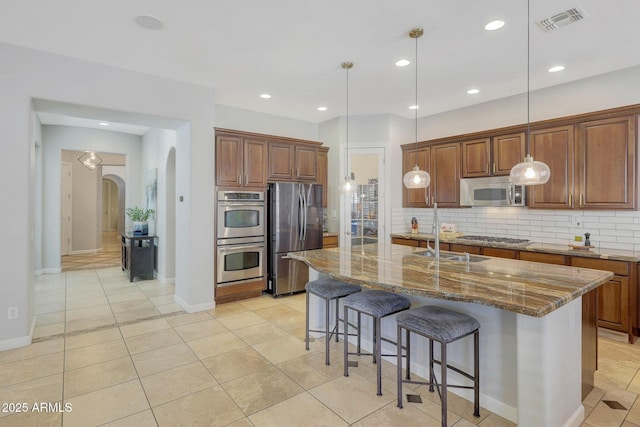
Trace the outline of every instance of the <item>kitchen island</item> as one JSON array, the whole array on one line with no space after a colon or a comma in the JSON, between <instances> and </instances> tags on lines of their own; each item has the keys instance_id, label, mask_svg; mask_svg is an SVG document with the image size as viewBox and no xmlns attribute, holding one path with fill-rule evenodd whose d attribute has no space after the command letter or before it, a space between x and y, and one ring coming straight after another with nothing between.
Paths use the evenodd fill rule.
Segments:
<instances>
[{"instance_id":1,"label":"kitchen island","mask_svg":"<svg viewBox=\"0 0 640 427\"><path fill-rule=\"evenodd\" d=\"M444 251L439 261L424 255L427 249L385 244L358 246L291 253L290 257L310 265L310 281L322 274L367 288L380 289L409 295L413 305L435 304L471 315L481 323L481 406L523 426L579 426L584 417L581 394L582 374L582 298L608 280L614 273L595 270L479 256L473 256L468 259ZM470 343L463 341L451 344L450 361L464 368L472 366ZM426 373L424 362L427 349L425 342L417 342L412 348L412 371L424 377ZM318 325L322 324L320 301L310 308L311 319ZM382 336L395 337L395 322L387 321L382 326ZM371 324L365 324L363 338L371 337ZM471 401L466 390L455 391ZM462 382L452 375L451 382ZM394 348L388 347L383 352L393 352Z\"/></svg>"}]
</instances>

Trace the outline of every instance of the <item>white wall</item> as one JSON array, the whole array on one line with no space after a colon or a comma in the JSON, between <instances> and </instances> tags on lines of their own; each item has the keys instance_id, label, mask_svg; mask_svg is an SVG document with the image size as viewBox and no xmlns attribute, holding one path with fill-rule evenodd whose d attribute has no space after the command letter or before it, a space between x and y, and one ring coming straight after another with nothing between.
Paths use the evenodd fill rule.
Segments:
<instances>
[{"instance_id":1,"label":"white wall","mask_svg":"<svg viewBox=\"0 0 640 427\"><path fill-rule=\"evenodd\" d=\"M189 310L213 307L213 223L210 217L213 207L214 157L212 128L214 124L214 93L212 89L77 60L6 44L0 44L0 61L2 68L0 79L0 138L4 153L0 161L0 180L10 184L3 187L4 200L0 212L0 232L9 244L0 247L0 349L28 344L32 318L35 247L35 192L34 98L108 109L157 118L178 119L186 130L178 131L176 147L177 190L186 200L177 207L176 220L180 227L177 245L180 264L176 271L176 298ZM7 307L19 307L20 319L11 321L6 320ZM191 223L199 225L193 228L189 227ZM59 242L59 232L54 240Z\"/></svg>"}]
</instances>

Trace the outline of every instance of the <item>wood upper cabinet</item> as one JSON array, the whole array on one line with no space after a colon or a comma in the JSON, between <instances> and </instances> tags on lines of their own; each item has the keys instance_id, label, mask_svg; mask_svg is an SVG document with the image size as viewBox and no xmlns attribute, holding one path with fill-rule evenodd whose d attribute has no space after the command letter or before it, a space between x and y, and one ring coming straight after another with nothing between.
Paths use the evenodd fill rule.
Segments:
<instances>
[{"instance_id":1,"label":"wood upper cabinet","mask_svg":"<svg viewBox=\"0 0 640 427\"><path fill-rule=\"evenodd\" d=\"M267 151L266 141L254 139L245 139L239 136L225 135L216 135L216 182L218 186L241 187L263 187L267 186L266 175Z\"/></svg>"},{"instance_id":2,"label":"wood upper cabinet","mask_svg":"<svg viewBox=\"0 0 640 427\"><path fill-rule=\"evenodd\" d=\"M620 117L582 123L578 125L577 166L576 188L574 194L574 207L581 208L608 209L634 209L636 206L637 178L636 164L635 117Z\"/></svg>"},{"instance_id":3,"label":"wood upper cabinet","mask_svg":"<svg viewBox=\"0 0 640 427\"><path fill-rule=\"evenodd\" d=\"M439 207L460 207L460 197L461 159L461 143L450 143L448 144L435 145L431 147L431 166L430 170L431 178L431 184L433 201L437 202Z\"/></svg>"},{"instance_id":4,"label":"wood upper cabinet","mask_svg":"<svg viewBox=\"0 0 640 427\"><path fill-rule=\"evenodd\" d=\"M403 176L417 165L421 170L429 172L431 163L431 147L421 148L403 149L403 168L402 172ZM431 185L425 189L407 189L402 182L403 194L403 207L418 207L422 208L431 206L431 199L432 189Z\"/></svg>"},{"instance_id":5,"label":"wood upper cabinet","mask_svg":"<svg viewBox=\"0 0 640 427\"><path fill-rule=\"evenodd\" d=\"M616 118L599 120L580 123L574 127L573 125L533 131L530 140L530 151L535 160L543 161L549 165L551 172L550 180L545 184L528 187L530 208L575 209L635 209L637 205L636 121L633 116Z\"/></svg>"},{"instance_id":6,"label":"wood upper cabinet","mask_svg":"<svg viewBox=\"0 0 640 427\"><path fill-rule=\"evenodd\" d=\"M525 136L524 132L484 138L462 142L462 174L463 178L482 177L500 175L509 175L512 167L523 160L525 153Z\"/></svg>"},{"instance_id":7,"label":"wood upper cabinet","mask_svg":"<svg viewBox=\"0 0 640 427\"><path fill-rule=\"evenodd\" d=\"M528 207L533 208L545 208L556 209L571 208L573 203L572 196L574 181L574 125L531 131L529 140L530 148L530 153L534 159L545 163L550 167L551 175L548 183L527 187L528 195Z\"/></svg>"},{"instance_id":8,"label":"wood upper cabinet","mask_svg":"<svg viewBox=\"0 0 640 427\"><path fill-rule=\"evenodd\" d=\"M317 156L318 152L316 147L269 141L269 155L268 180L284 180L295 181L299 180L316 181L317 177Z\"/></svg>"},{"instance_id":9,"label":"wood upper cabinet","mask_svg":"<svg viewBox=\"0 0 640 427\"><path fill-rule=\"evenodd\" d=\"M325 209L327 207L328 189L328 147L318 147L317 166L317 183L323 185L322 196L322 205Z\"/></svg>"}]
</instances>

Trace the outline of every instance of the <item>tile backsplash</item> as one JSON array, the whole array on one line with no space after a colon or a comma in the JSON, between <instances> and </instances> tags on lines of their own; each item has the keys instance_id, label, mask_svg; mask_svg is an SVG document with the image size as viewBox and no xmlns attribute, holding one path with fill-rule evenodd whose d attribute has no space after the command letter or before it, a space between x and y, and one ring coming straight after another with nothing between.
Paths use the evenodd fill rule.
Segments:
<instances>
[{"instance_id":1,"label":"tile backsplash","mask_svg":"<svg viewBox=\"0 0 640 427\"><path fill-rule=\"evenodd\" d=\"M479 235L528 239L536 243L559 244L567 244L574 241L574 236L579 235L584 237L584 233L590 232L591 244L598 248L640 251L640 211L574 211L529 209L525 207L503 207L497 208L473 207L457 209L439 209L440 222L456 224L458 232L468 235L474 234ZM433 209L403 208L392 208L392 233L405 233L410 232L411 217L417 217L420 233L432 233Z\"/></svg>"}]
</instances>

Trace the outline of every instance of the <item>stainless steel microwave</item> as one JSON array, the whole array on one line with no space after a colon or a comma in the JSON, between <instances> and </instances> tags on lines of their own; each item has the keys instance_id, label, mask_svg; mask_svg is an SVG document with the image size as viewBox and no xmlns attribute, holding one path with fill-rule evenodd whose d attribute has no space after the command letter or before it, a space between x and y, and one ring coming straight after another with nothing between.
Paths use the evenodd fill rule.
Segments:
<instances>
[{"instance_id":1,"label":"stainless steel microwave","mask_svg":"<svg viewBox=\"0 0 640 427\"><path fill-rule=\"evenodd\" d=\"M463 206L525 206L525 186L521 185L514 185L510 180L510 176L498 176L494 177L460 179L460 204Z\"/></svg>"}]
</instances>

